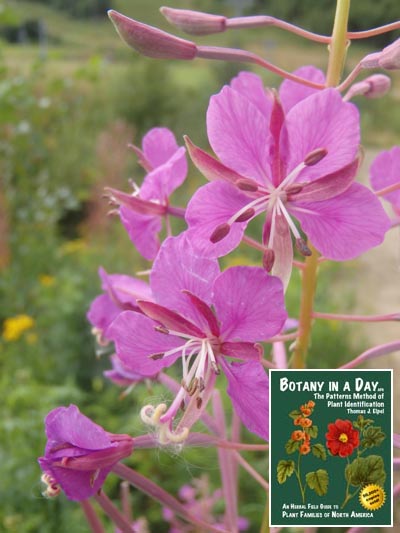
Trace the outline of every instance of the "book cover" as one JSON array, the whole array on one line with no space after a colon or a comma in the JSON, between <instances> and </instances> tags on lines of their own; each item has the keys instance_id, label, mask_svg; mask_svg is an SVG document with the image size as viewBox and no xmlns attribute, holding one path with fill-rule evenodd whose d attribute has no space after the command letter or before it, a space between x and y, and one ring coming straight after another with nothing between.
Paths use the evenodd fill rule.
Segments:
<instances>
[{"instance_id":1,"label":"book cover","mask_svg":"<svg viewBox=\"0 0 400 533\"><path fill-rule=\"evenodd\" d=\"M270 526L282 527L287 526L392 526L392 469L393 459L392 442L393 438L392 419L392 370L270 370L270 458L269 462L270 486Z\"/></svg>"}]
</instances>

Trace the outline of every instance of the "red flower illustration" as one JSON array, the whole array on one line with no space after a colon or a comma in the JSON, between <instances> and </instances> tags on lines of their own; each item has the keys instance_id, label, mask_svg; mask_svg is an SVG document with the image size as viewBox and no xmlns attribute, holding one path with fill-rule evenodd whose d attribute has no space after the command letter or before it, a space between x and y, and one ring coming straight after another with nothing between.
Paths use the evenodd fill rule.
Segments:
<instances>
[{"instance_id":1,"label":"red flower illustration","mask_svg":"<svg viewBox=\"0 0 400 533\"><path fill-rule=\"evenodd\" d=\"M335 423L328 424L328 433L326 433L326 445L332 454L333 455L338 455L341 457L346 457L352 454L355 448L359 447L359 433L353 426L349 420L345 420L337 419Z\"/></svg>"}]
</instances>

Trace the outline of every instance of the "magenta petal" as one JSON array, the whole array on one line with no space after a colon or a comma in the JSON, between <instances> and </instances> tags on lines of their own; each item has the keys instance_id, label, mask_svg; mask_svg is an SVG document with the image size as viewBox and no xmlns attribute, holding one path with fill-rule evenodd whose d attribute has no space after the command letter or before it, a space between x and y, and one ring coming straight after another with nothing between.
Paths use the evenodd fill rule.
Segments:
<instances>
[{"instance_id":1,"label":"magenta petal","mask_svg":"<svg viewBox=\"0 0 400 533\"><path fill-rule=\"evenodd\" d=\"M263 350L261 345L248 342L225 342L221 344L220 349L221 353L226 356L236 358L243 360L248 360L259 361L262 356Z\"/></svg>"},{"instance_id":2,"label":"magenta petal","mask_svg":"<svg viewBox=\"0 0 400 533\"><path fill-rule=\"evenodd\" d=\"M233 184L239 180L244 179L244 177L221 163L216 159L198 147L187 137L186 142L189 154L194 164L206 179L210 181L221 180L226 181Z\"/></svg>"},{"instance_id":3,"label":"magenta petal","mask_svg":"<svg viewBox=\"0 0 400 533\"><path fill-rule=\"evenodd\" d=\"M290 110L286 118L286 123L290 149L290 157L288 167L289 172L300 164L310 152L318 148L325 148L329 153L317 164L307 168L302 171L297 181L308 181L316 179L336 171L351 163L355 158L358 152L360 139L359 124L359 114L357 108L352 104L343 101L340 93L335 89L328 89L318 92L301 101Z\"/></svg>"},{"instance_id":4,"label":"magenta petal","mask_svg":"<svg viewBox=\"0 0 400 533\"><path fill-rule=\"evenodd\" d=\"M270 180L270 175L268 155L268 145L270 137L269 128L269 121L248 98L229 87L225 86L220 93L211 97L207 115L207 128L209 140L212 148L224 165L247 177L255 179L261 184L265 185Z\"/></svg>"},{"instance_id":5,"label":"magenta petal","mask_svg":"<svg viewBox=\"0 0 400 533\"><path fill-rule=\"evenodd\" d=\"M131 311L124 311L118 316L110 326L108 330L108 335L115 343L117 355L125 367L130 371L141 374L145 376L152 376L163 368L172 365L181 354L180 350L173 354L161 359L151 359L150 356L157 354L161 354L184 344L184 341L174 336L160 333L155 330L157 323L145 316Z\"/></svg>"},{"instance_id":6,"label":"magenta petal","mask_svg":"<svg viewBox=\"0 0 400 533\"><path fill-rule=\"evenodd\" d=\"M159 128L153 128L147 132L142 141L142 145L143 153L147 161L150 163L151 167L156 168L167 162L179 148L174 135L168 128L157 127Z\"/></svg>"},{"instance_id":7,"label":"magenta petal","mask_svg":"<svg viewBox=\"0 0 400 533\"><path fill-rule=\"evenodd\" d=\"M304 184L300 192L299 193L290 195L290 200L296 202L319 201L331 198L345 191L352 183L359 167L360 163L359 159L355 159L352 163L341 169L328 175L309 183Z\"/></svg>"},{"instance_id":8,"label":"magenta petal","mask_svg":"<svg viewBox=\"0 0 400 533\"><path fill-rule=\"evenodd\" d=\"M268 377L261 363L251 361L244 363L228 363L222 359L221 365L226 375L228 382L227 394L231 397L233 406L238 416L249 431L268 441L269 437L269 384Z\"/></svg>"},{"instance_id":9,"label":"magenta petal","mask_svg":"<svg viewBox=\"0 0 400 533\"><path fill-rule=\"evenodd\" d=\"M150 287L148 283L140 279L134 278L130 276L122 274L108 274L103 268L99 268L99 275L102 280L102 289L106 291L110 291L112 296L115 297L122 306L127 305L135 305L137 299L142 299L151 300L152 296Z\"/></svg>"},{"instance_id":10,"label":"magenta petal","mask_svg":"<svg viewBox=\"0 0 400 533\"><path fill-rule=\"evenodd\" d=\"M380 190L400 182L400 146L395 146L390 150L381 152L373 161L370 168L370 179L373 190ZM398 209L400 209L400 189L386 194L382 197Z\"/></svg>"},{"instance_id":11,"label":"magenta petal","mask_svg":"<svg viewBox=\"0 0 400 533\"><path fill-rule=\"evenodd\" d=\"M320 90L289 80L284 80L279 89L279 97L286 113L293 107L302 100L319 91ZM325 84L325 76L323 72L313 66L304 66L294 71L293 74L313 82L321 84Z\"/></svg>"},{"instance_id":12,"label":"magenta petal","mask_svg":"<svg viewBox=\"0 0 400 533\"><path fill-rule=\"evenodd\" d=\"M158 235L162 227L161 218L158 216L142 215L134 212L130 209L124 206L120 208L120 218L131 240L141 255L146 259L153 260L157 254L160 245Z\"/></svg>"},{"instance_id":13,"label":"magenta petal","mask_svg":"<svg viewBox=\"0 0 400 533\"><path fill-rule=\"evenodd\" d=\"M216 228L221 224L225 223L242 208L249 203L249 198L234 187L224 182L213 182L199 188L190 201L187 207L185 218L189 226L188 237L199 253L212 257L217 257L225 255L237 247L242 238L247 222L237 223L233 223L227 236L215 244L211 242L210 238Z\"/></svg>"},{"instance_id":14,"label":"magenta petal","mask_svg":"<svg viewBox=\"0 0 400 533\"><path fill-rule=\"evenodd\" d=\"M285 290L286 290L291 276L293 260L293 249L290 231L287 221L283 215L275 215L273 239L271 246L274 252L274 261L271 273L281 279Z\"/></svg>"},{"instance_id":15,"label":"magenta petal","mask_svg":"<svg viewBox=\"0 0 400 533\"><path fill-rule=\"evenodd\" d=\"M184 147L180 147L166 163L156 168L147 174L140 189L140 197L146 200L157 200L164 204L167 201L169 196L182 184L186 177L187 171L186 151Z\"/></svg>"},{"instance_id":16,"label":"magenta petal","mask_svg":"<svg viewBox=\"0 0 400 533\"><path fill-rule=\"evenodd\" d=\"M230 87L252 102L268 121L271 113L272 101L267 93L262 80L259 76L251 72L243 71L231 80Z\"/></svg>"},{"instance_id":17,"label":"magenta petal","mask_svg":"<svg viewBox=\"0 0 400 533\"><path fill-rule=\"evenodd\" d=\"M103 484L111 468L104 468L99 471L96 478L96 471L79 471L61 467L53 466L51 461L48 461L45 457L39 458L39 463L43 471L51 475L57 482L70 500L79 501L86 499L96 494Z\"/></svg>"},{"instance_id":18,"label":"magenta petal","mask_svg":"<svg viewBox=\"0 0 400 533\"><path fill-rule=\"evenodd\" d=\"M390 226L390 221L376 196L363 185L354 183L343 193L329 200L312 203L298 203L299 209L290 207L290 211L300 222L303 230L317 249L328 259L341 260L353 259L362 253L380 244L383 240L386 232Z\"/></svg>"},{"instance_id":19,"label":"magenta petal","mask_svg":"<svg viewBox=\"0 0 400 533\"><path fill-rule=\"evenodd\" d=\"M216 280L214 284L213 302L219 319L221 323L221 336L224 341L231 341L238 340L252 342L267 340L281 331L284 325L287 315L284 304L284 297L282 283L278 278L268 275L262 268L254 267L239 266L230 268L223 272Z\"/></svg>"},{"instance_id":20,"label":"magenta petal","mask_svg":"<svg viewBox=\"0 0 400 533\"><path fill-rule=\"evenodd\" d=\"M200 256L186 238L186 233L177 237L169 238L164 242L154 263L150 276L150 281L153 292L157 295L158 303L176 311L197 324L203 324L196 308L182 291L189 291L197 296L207 304L211 302L211 288L214 281L220 272L217 260Z\"/></svg>"},{"instance_id":21,"label":"magenta petal","mask_svg":"<svg viewBox=\"0 0 400 533\"><path fill-rule=\"evenodd\" d=\"M88 312L86 316L92 326L103 332L105 332L107 328L116 317L121 311L121 308L116 305L107 294L103 294L98 296L93 300L91 304Z\"/></svg>"},{"instance_id":22,"label":"magenta petal","mask_svg":"<svg viewBox=\"0 0 400 533\"><path fill-rule=\"evenodd\" d=\"M148 316L154 320L158 321L168 329L191 336L203 338L205 335L198 327L177 313L167 308L153 302L138 301L138 304L141 310Z\"/></svg>"},{"instance_id":23,"label":"magenta petal","mask_svg":"<svg viewBox=\"0 0 400 533\"><path fill-rule=\"evenodd\" d=\"M77 447L89 450L97 450L107 448L112 445L107 433L102 427L98 425L81 413L75 405L71 405L68 407L60 407L53 410L48 414L45 420L46 434L49 440L46 446L46 454L51 451L54 441L60 443L67 442Z\"/></svg>"}]
</instances>

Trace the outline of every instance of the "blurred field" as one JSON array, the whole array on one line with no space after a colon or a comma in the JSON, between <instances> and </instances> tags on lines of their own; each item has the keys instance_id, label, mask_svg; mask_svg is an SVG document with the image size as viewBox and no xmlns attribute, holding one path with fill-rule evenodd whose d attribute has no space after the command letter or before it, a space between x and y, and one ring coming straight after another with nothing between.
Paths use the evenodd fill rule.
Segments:
<instances>
[{"instance_id":1,"label":"blurred field","mask_svg":"<svg viewBox=\"0 0 400 533\"><path fill-rule=\"evenodd\" d=\"M103 380L102 371L110 366L106 356L96 360L95 343L85 316L92 298L99 292L97 269L101 264L110 272L131 273L148 268L148 263L136 254L118 220L106 218L107 207L101 196L105 184L127 189L129 176L140 182L143 174L126 148L127 141L139 144L142 136L150 127L162 125L173 129L180 140L184 132L206 148L205 115L209 97L240 70L241 65L204 62L165 63L140 57L122 44L106 17L80 21L42 5L18 0L6 2L18 20L39 19L45 23L47 38L43 45L0 43L0 323L4 324L0 341L0 397L3 403L0 424L0 531L15 533L86 532L80 509L63 498L50 502L41 497L40 472L36 462L44 447L43 418L52 407L77 403L83 412L111 431L138 434L145 432L136 413L149 396L160 398L166 394L156 385L150 392L140 386L121 401L120 390ZM311 45L279 31L259 30L200 38L198 42L251 49L288 70L311 63L325 69L327 56L324 46ZM130 463L174 493L186 480L207 470L213 489L219 484L214 451L185 450L178 458L168 451L135 452ZM388 147L400 140L400 76L395 74L392 94L382 100L357 100L363 114L364 144L375 148ZM361 328L356 339L347 326L331 322L316 325L309 366L335 366L352 357L367 345ZM316 308L326 311L350 310L356 304L354 292L339 293L336 287L345 276L358 276L355 261L344 265L322 265ZM142 21L169 29L158 11L161 3L156 0L115 0L115 8ZM243 474L241 481L242 512L253 524L251 531L258 531L264 504L262 493L255 490L253 481ZM144 515L152 521L151 531L167 532L158 506L137 493L132 497L136 516ZM174 199L183 206L202 179L192 167L187 181ZM243 247L223 262L225 266L246 259L258 265L259 255ZM289 312L297 315L299 278L296 272L288 298ZM353 46L348 53L350 66L375 46ZM209 2L179 0L173 6L209 10ZM116 480L111 477L106 486L111 496L117 496ZM261 454L253 464L262 472L266 471L266 460ZM259 71L267 84L279 85L277 77ZM234 10L216 3L215 11L230 13Z\"/></svg>"}]
</instances>

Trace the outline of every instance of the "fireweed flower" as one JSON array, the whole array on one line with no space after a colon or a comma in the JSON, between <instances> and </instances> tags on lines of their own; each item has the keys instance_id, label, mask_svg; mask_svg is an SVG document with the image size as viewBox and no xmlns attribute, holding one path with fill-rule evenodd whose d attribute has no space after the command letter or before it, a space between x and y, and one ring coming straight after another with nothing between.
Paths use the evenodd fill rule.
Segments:
<instances>
[{"instance_id":1,"label":"fireweed flower","mask_svg":"<svg viewBox=\"0 0 400 533\"><path fill-rule=\"evenodd\" d=\"M359 131L359 116L355 105L343 101L339 92L333 88L317 91L286 81L281 86L279 97L273 92L265 90L260 77L243 71L218 93L211 98L207 114L207 130L210 143L220 162L188 141L188 149L195 165L211 183L200 188L189 203L186 213L189 230L188 235L202 252L215 257L227 254L239 244L248 222L261 213L266 213L262 237L265 246L264 265L286 283L290 276L292 261L292 233L299 251L305 256L310 253L293 219L299 220L302 229L316 248L327 258L337 260L351 259L381 242L389 225L389 220L376 197L364 186L353 181L358 169ZM320 76L316 70L308 68L311 76Z\"/></svg>"},{"instance_id":2,"label":"fireweed flower","mask_svg":"<svg viewBox=\"0 0 400 533\"><path fill-rule=\"evenodd\" d=\"M100 489L107 475L115 464L132 453L133 447L133 439L128 435L121 435L109 433L82 414L74 404L67 407L60 407L53 410L48 414L45 420L46 434L48 439L45 450L45 456L38 459L39 463L44 473L41 480L49 486L44 494L50 497L58 494L61 488L69 499L78 501L91 497Z\"/></svg>"},{"instance_id":3,"label":"fireweed flower","mask_svg":"<svg viewBox=\"0 0 400 533\"><path fill-rule=\"evenodd\" d=\"M138 162L148 172L140 188L135 183L133 193L129 194L110 188L105 189L112 203L119 205L119 214L122 222L131 240L141 255L148 260L153 260L157 254L160 244L158 236L162 228L162 220L165 219L168 225L168 216L173 215L183 217L183 210L169 205L169 197L185 180L187 172L187 163L184 147L179 147L172 132L165 128L154 128L147 133L143 139L142 148L131 146L138 156Z\"/></svg>"},{"instance_id":4,"label":"fireweed flower","mask_svg":"<svg viewBox=\"0 0 400 533\"><path fill-rule=\"evenodd\" d=\"M99 268L99 276L102 282L102 288L105 293L96 297L93 301L87 314L87 318L93 327L92 331L97 337L99 344L107 344L107 328L120 312L129 309L139 311L136 301L138 298L151 300L151 291L149 285L145 281L121 274L108 274L103 268Z\"/></svg>"},{"instance_id":5,"label":"fireweed flower","mask_svg":"<svg viewBox=\"0 0 400 533\"><path fill-rule=\"evenodd\" d=\"M328 424L328 431L326 434L326 446L333 455L338 455L341 457L346 457L352 454L355 448L359 447L359 432L353 426L349 420L345 420L337 419L335 423Z\"/></svg>"},{"instance_id":6,"label":"fireweed flower","mask_svg":"<svg viewBox=\"0 0 400 533\"><path fill-rule=\"evenodd\" d=\"M182 385L167 412L165 403L156 407L148 406L142 409L142 419L158 429L160 443L184 441L192 425L201 415L212 392L217 374L222 370L228 381L228 393L239 416L247 428L264 439L268 438L268 379L260 360L260 347L254 343L269 339L281 331L287 317L284 305L282 284L279 279L268 275L263 269L255 267L232 267L220 273L217 260L197 255L184 235L165 241L154 263L149 280L155 302L143 301L137 302L143 314L127 311L120 314L109 327L108 334L115 343L117 355L126 368L144 375L152 375L173 364L177 359L181 357L183 374ZM182 406L185 412L178 425L174 428L174 419ZM237 359L243 362L228 362L226 357Z\"/></svg>"},{"instance_id":7,"label":"fireweed flower","mask_svg":"<svg viewBox=\"0 0 400 533\"><path fill-rule=\"evenodd\" d=\"M389 150L381 152L374 160L370 168L370 181L373 189L376 191L392 188L395 189L382 194L383 198L391 204L396 214L400 215L400 146L396 146Z\"/></svg>"}]
</instances>

